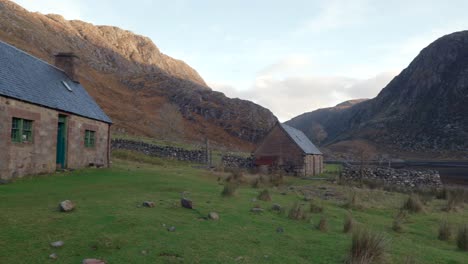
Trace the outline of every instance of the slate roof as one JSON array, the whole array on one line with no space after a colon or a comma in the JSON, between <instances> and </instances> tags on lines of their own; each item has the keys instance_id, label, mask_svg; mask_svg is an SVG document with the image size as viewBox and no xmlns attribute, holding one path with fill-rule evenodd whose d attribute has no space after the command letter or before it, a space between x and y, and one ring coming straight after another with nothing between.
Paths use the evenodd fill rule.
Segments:
<instances>
[{"instance_id":1,"label":"slate roof","mask_svg":"<svg viewBox=\"0 0 468 264\"><path fill-rule=\"evenodd\" d=\"M290 126L284 124L280 124L280 125L284 130L297 145L303 150L305 154L309 154L320 155L322 154L319 149L315 146L303 132Z\"/></svg>"},{"instance_id":2,"label":"slate roof","mask_svg":"<svg viewBox=\"0 0 468 264\"><path fill-rule=\"evenodd\" d=\"M113 123L110 119L87 92L83 86L78 83L74 82L61 70L27 53L1 41L0 42L0 95L21 100L27 102L54 109L101 121L108 123ZM63 83L64 80L72 91L68 90Z\"/></svg>"}]
</instances>

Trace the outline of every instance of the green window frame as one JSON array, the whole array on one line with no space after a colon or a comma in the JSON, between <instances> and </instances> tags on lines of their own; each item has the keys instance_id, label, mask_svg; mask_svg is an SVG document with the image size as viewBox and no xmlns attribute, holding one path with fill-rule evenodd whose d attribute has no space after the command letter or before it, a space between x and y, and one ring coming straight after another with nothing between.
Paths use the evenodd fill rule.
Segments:
<instances>
[{"instance_id":1,"label":"green window frame","mask_svg":"<svg viewBox=\"0 0 468 264\"><path fill-rule=\"evenodd\" d=\"M84 143L85 147L91 148L95 146L95 131L89 130L85 130L85 136Z\"/></svg>"},{"instance_id":2,"label":"green window frame","mask_svg":"<svg viewBox=\"0 0 468 264\"><path fill-rule=\"evenodd\" d=\"M32 142L33 138L33 121L31 120L23 119L14 117L12 118L11 137L12 141L18 143L27 143Z\"/></svg>"}]
</instances>

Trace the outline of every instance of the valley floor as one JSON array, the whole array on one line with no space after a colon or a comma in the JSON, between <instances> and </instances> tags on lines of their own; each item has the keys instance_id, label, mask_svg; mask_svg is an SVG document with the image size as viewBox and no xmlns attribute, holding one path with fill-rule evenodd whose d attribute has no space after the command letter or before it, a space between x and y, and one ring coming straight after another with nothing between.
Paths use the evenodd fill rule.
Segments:
<instances>
[{"instance_id":1,"label":"valley floor","mask_svg":"<svg viewBox=\"0 0 468 264\"><path fill-rule=\"evenodd\" d=\"M349 212L360 225L385 235L387 239L388 263L466 263L468 253L458 250L455 241L444 242L437 239L439 225L442 220L447 220L455 227L468 222L468 208L451 213L443 212L446 200L428 199L423 213L410 214L403 224L403 231L399 233L392 230L392 223L407 195L380 190L358 189L336 185L323 181L288 178L283 187L269 187L272 198L271 203L254 199L263 188L256 189L247 184L240 187L235 197L224 197L220 196L223 186L219 181L225 174L198 169L189 164L153 159L142 163L115 159L111 169L90 169L20 180L8 185L0 185L0 263L54 263L48 257L52 252L58 255L57 263L80 263L85 258L99 258L111 263L342 263L346 260L351 243L351 235L343 233L343 220ZM315 195L314 202L325 208L322 213L310 213L310 219L300 221L288 219L287 210L296 202L301 202L308 211L310 201L304 201L304 189ZM77 204L76 210L70 213L62 213L57 210L58 202L69 199ZM180 193L187 191L194 203L195 211L180 207ZM346 209L343 205L353 193L359 198L359 209ZM323 216L328 220L328 232L322 232L315 227ZM219 213L220 221L205 220L206 215L213 211ZM279 213L270 210L273 203L280 204L287 212ZM58 240L65 241L64 247L57 249L51 248L49 244ZM142 201L154 201L157 207L151 208L141 207ZM266 209L263 213L256 214L249 211L256 206ZM170 233L167 228L173 226L176 230ZM280 226L285 232L276 232Z\"/></svg>"}]
</instances>

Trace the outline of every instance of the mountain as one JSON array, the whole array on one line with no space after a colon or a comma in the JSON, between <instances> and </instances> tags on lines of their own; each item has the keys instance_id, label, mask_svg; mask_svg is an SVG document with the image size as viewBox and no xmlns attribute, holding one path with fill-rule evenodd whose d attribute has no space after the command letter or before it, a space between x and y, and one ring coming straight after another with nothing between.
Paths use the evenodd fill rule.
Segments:
<instances>
[{"instance_id":1,"label":"mountain","mask_svg":"<svg viewBox=\"0 0 468 264\"><path fill-rule=\"evenodd\" d=\"M373 99L354 104L346 103L347 107L323 109L301 115L286 123L301 130L327 148L347 145L348 150L354 147L352 142L365 142L381 153L397 153L401 155L417 157L438 157L449 156L468 157L468 31L460 31L441 37L420 52L420 54Z\"/></svg>"},{"instance_id":2,"label":"mountain","mask_svg":"<svg viewBox=\"0 0 468 264\"><path fill-rule=\"evenodd\" d=\"M116 27L108 26L98 26L78 20L66 20L58 15L45 15L30 12L9 0L0 0L0 39L52 64L54 59L53 55L59 52L73 52L79 56L78 71L79 80L115 123L112 129L113 133L119 133L160 138L177 137L176 140L193 141L203 141L206 135L215 144L249 150L264 136L278 119L267 109L248 101L228 98L224 94L211 90L197 72L183 61L172 58L162 53L150 39ZM172 126L179 123L179 128L168 134L166 126ZM174 107L163 107L169 105Z\"/></svg>"}]
</instances>

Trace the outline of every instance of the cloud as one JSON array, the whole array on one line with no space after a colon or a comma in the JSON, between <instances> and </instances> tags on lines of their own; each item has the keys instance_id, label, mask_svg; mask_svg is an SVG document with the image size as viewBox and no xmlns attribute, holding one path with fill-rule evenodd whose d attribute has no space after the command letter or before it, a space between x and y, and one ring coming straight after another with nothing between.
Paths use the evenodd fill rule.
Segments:
<instances>
[{"instance_id":1,"label":"cloud","mask_svg":"<svg viewBox=\"0 0 468 264\"><path fill-rule=\"evenodd\" d=\"M252 86L247 90L238 90L234 87L230 85L219 83L210 83L211 87L216 90L223 92L230 97L236 97L253 101L271 110L281 121L285 121L305 112L321 108L333 106L346 100L362 98L373 98L378 94L395 75L395 73L387 72L379 74L374 77L367 79L358 79L341 76L293 76L282 79L278 79L271 76L257 76Z\"/></svg>"},{"instance_id":2,"label":"cloud","mask_svg":"<svg viewBox=\"0 0 468 264\"><path fill-rule=\"evenodd\" d=\"M53 0L43 0L39 1L35 0L15 0L13 1L30 11L35 12L39 12L45 14L58 14L69 20L74 19L81 19L81 15L82 7L79 0L59 0L61 1Z\"/></svg>"}]
</instances>

